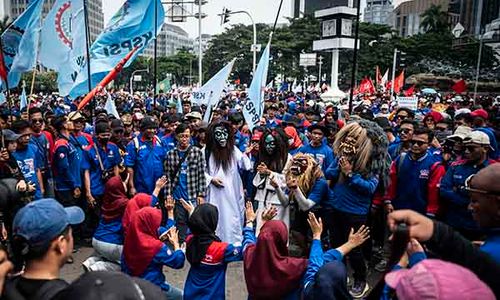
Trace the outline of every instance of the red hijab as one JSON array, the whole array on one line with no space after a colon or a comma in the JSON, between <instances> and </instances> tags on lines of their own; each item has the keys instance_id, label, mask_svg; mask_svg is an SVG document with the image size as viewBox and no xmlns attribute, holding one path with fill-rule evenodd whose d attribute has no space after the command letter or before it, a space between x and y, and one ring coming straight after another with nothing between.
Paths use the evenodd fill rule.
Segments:
<instances>
[{"instance_id":1,"label":"red hijab","mask_svg":"<svg viewBox=\"0 0 500 300\"><path fill-rule=\"evenodd\" d=\"M279 299L287 295L300 287L300 283L308 263L307 259L290 257L288 253L287 243L288 239L288 230L284 222L276 220L272 220L265 223L262 227L256 243L252 245L248 246L244 254L244 270L245 278L249 294L252 299Z\"/></svg>"},{"instance_id":2,"label":"red hijab","mask_svg":"<svg viewBox=\"0 0 500 300\"><path fill-rule=\"evenodd\" d=\"M131 223L124 241L123 256L125 262L132 276L141 276L152 261L155 256L164 245L158 238L158 228L161 226L162 214L160 210L152 207L145 207L136 212L132 217Z\"/></svg>"},{"instance_id":3,"label":"red hijab","mask_svg":"<svg viewBox=\"0 0 500 300\"><path fill-rule=\"evenodd\" d=\"M289 136L290 139L293 139L293 143L290 145L289 146L290 149L296 149L302 146L303 145L302 140L301 140L297 131L294 127L290 126L289 126L284 129L285 133Z\"/></svg>"},{"instance_id":4,"label":"red hijab","mask_svg":"<svg viewBox=\"0 0 500 300\"><path fill-rule=\"evenodd\" d=\"M117 219L122 218L123 215L128 202L128 198L126 194L125 189L120 176L114 176L107 181L105 185L105 191L102 205L101 209L102 213L102 217L105 221L109 221Z\"/></svg>"},{"instance_id":5,"label":"red hijab","mask_svg":"<svg viewBox=\"0 0 500 300\"><path fill-rule=\"evenodd\" d=\"M144 193L137 193L133 198L129 200L125 209L122 220L122 225L124 232L125 234L129 225L130 225L131 219L134 213L142 208L146 207L151 206L152 200L152 196Z\"/></svg>"}]
</instances>

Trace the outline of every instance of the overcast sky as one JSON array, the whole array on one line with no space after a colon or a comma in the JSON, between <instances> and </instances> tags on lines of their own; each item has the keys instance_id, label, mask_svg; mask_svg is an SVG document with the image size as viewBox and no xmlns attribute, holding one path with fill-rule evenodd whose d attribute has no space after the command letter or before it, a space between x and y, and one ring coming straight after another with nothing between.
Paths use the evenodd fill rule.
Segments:
<instances>
[{"instance_id":1,"label":"overcast sky","mask_svg":"<svg viewBox=\"0 0 500 300\"><path fill-rule=\"evenodd\" d=\"M209 15L203 21L202 33L215 34L223 31L224 27L220 25L220 17L216 15L222 12L223 6L233 11L241 10L245 10L249 12L257 23L264 23L273 24L279 5L280 0L248 0L244 1L240 0L207 0L208 2L203 7L203 13ZM105 24L121 6L125 0L103 0L103 7ZM188 32L191 38L198 36L198 24L197 19L192 18L188 18L186 23L174 23L180 26ZM279 22L282 23L286 22L285 17L290 17L292 12L291 4L292 0L284 0L280 16ZM249 18L245 15L232 15L230 18L230 24L236 24L240 23L247 24L251 24ZM363 9L366 0L361 0ZM395 0L396 4L404 0ZM225 26L229 26L227 23Z\"/></svg>"}]
</instances>

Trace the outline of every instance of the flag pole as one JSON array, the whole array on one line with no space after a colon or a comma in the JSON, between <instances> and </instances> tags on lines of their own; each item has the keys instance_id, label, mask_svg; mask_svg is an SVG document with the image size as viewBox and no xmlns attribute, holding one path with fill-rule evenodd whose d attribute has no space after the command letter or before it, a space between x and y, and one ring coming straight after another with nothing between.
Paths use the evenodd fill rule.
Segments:
<instances>
[{"instance_id":1,"label":"flag pole","mask_svg":"<svg viewBox=\"0 0 500 300\"><path fill-rule=\"evenodd\" d=\"M158 11L158 1L154 0L152 1L155 1L154 10L154 58L153 65L154 73L153 94L153 107L156 108L156 104L157 78L157 25L158 19L157 21L158 15L157 17Z\"/></svg>"},{"instance_id":2,"label":"flag pole","mask_svg":"<svg viewBox=\"0 0 500 300\"><path fill-rule=\"evenodd\" d=\"M33 72L32 78L30 90L30 95L32 95L34 90L35 78L36 73L37 69L35 65L35 69L34 67Z\"/></svg>"},{"instance_id":3,"label":"flag pole","mask_svg":"<svg viewBox=\"0 0 500 300\"><path fill-rule=\"evenodd\" d=\"M273 34L275 31L279 17L283 2L283 0L281 0L280 3L275 19L272 30L271 34Z\"/></svg>"},{"instance_id":4,"label":"flag pole","mask_svg":"<svg viewBox=\"0 0 500 300\"><path fill-rule=\"evenodd\" d=\"M85 31L86 45L87 67L88 85L88 93L90 94L92 90L92 82L90 64L90 35L89 20L88 15L87 0L83 0L84 14ZM93 98L94 94L90 100L91 104L91 110L90 108L91 116L91 121L93 120L94 114L94 102Z\"/></svg>"},{"instance_id":5,"label":"flag pole","mask_svg":"<svg viewBox=\"0 0 500 300\"><path fill-rule=\"evenodd\" d=\"M349 114L352 114L353 106L354 88L356 81L357 57L359 37L359 33L360 13L360 0L357 0L357 6L356 10L357 12L356 16L355 33L354 43L353 60L353 66L351 80L351 85L349 103Z\"/></svg>"}]
</instances>

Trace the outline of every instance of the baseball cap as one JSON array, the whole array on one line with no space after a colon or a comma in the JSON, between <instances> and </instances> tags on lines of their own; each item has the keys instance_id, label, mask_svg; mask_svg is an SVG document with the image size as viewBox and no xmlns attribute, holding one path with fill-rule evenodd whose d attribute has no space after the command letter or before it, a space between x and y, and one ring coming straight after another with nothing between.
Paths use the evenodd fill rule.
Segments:
<instances>
[{"instance_id":1,"label":"baseball cap","mask_svg":"<svg viewBox=\"0 0 500 300\"><path fill-rule=\"evenodd\" d=\"M123 122L119 119L115 119L111 121L110 127L111 127L113 131L117 131L124 130Z\"/></svg>"},{"instance_id":2,"label":"baseball cap","mask_svg":"<svg viewBox=\"0 0 500 300\"><path fill-rule=\"evenodd\" d=\"M452 139L459 138L462 140L469 136L472 131L473 130L469 127L465 126L458 126L455 130L454 134L449 136L448 139Z\"/></svg>"},{"instance_id":3,"label":"baseball cap","mask_svg":"<svg viewBox=\"0 0 500 300\"><path fill-rule=\"evenodd\" d=\"M488 120L488 113L483 109L476 109L478 110L474 110L471 114L472 117L479 117L486 120L487 118Z\"/></svg>"},{"instance_id":4,"label":"baseball cap","mask_svg":"<svg viewBox=\"0 0 500 300\"><path fill-rule=\"evenodd\" d=\"M107 133L111 132L111 128L108 123L104 122L100 122L95 125L95 134L106 133Z\"/></svg>"},{"instance_id":5,"label":"baseball cap","mask_svg":"<svg viewBox=\"0 0 500 300\"><path fill-rule=\"evenodd\" d=\"M56 237L61 234L68 225L74 225L82 223L85 218L83 210L76 206L64 207L54 199L48 198L34 201L21 208L16 215L13 222L13 234L24 238L30 246L41 246L51 241Z\"/></svg>"},{"instance_id":6,"label":"baseball cap","mask_svg":"<svg viewBox=\"0 0 500 300\"><path fill-rule=\"evenodd\" d=\"M4 129L3 131L2 129L2 133L4 140L9 141L15 141L22 136L19 134L14 133L13 131L8 129Z\"/></svg>"},{"instance_id":7,"label":"baseball cap","mask_svg":"<svg viewBox=\"0 0 500 300\"><path fill-rule=\"evenodd\" d=\"M490 145L490 140L487 134L481 131L472 131L468 136L464 138L463 143L466 144L472 143L482 145Z\"/></svg>"},{"instance_id":8,"label":"baseball cap","mask_svg":"<svg viewBox=\"0 0 500 300\"><path fill-rule=\"evenodd\" d=\"M55 300L71 299L74 300L88 300L111 299L117 300L134 299L143 299L145 300L162 298L164 294L159 287L145 280L139 278L131 277L121 272L97 271L93 271L84 274L61 292L56 295Z\"/></svg>"},{"instance_id":9,"label":"baseball cap","mask_svg":"<svg viewBox=\"0 0 500 300\"><path fill-rule=\"evenodd\" d=\"M385 281L389 287L394 288L399 299L419 299L423 300L430 299L442 300L455 299L480 299L485 300L496 299L490 288L484 283L473 273L469 270L461 266L451 263L435 259L426 259L409 269L404 269L388 273L385 277Z\"/></svg>"},{"instance_id":10,"label":"baseball cap","mask_svg":"<svg viewBox=\"0 0 500 300\"><path fill-rule=\"evenodd\" d=\"M73 111L68 114L68 118L70 121L83 120L81 119L85 120L85 117L78 111Z\"/></svg>"},{"instance_id":11,"label":"baseball cap","mask_svg":"<svg viewBox=\"0 0 500 300\"><path fill-rule=\"evenodd\" d=\"M326 127L321 125L317 123L312 125L311 125L306 129L310 132L311 132L316 129L318 129L322 131L324 135L328 135L328 131Z\"/></svg>"},{"instance_id":12,"label":"baseball cap","mask_svg":"<svg viewBox=\"0 0 500 300\"><path fill-rule=\"evenodd\" d=\"M381 109L389 109L389 105L386 103L385 103L381 105Z\"/></svg>"},{"instance_id":13,"label":"baseball cap","mask_svg":"<svg viewBox=\"0 0 500 300\"><path fill-rule=\"evenodd\" d=\"M185 115L185 119L197 119L201 120L202 118L202 116L200 112L194 111L195 112L191 112Z\"/></svg>"}]
</instances>

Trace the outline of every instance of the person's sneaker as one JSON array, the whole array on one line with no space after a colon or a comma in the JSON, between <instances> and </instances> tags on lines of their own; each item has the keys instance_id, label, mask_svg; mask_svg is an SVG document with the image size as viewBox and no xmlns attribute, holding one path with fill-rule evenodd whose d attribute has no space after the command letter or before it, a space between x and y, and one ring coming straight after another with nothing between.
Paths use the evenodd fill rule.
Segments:
<instances>
[{"instance_id":1,"label":"person's sneaker","mask_svg":"<svg viewBox=\"0 0 500 300\"><path fill-rule=\"evenodd\" d=\"M385 272L387 267L387 260L385 259L380 260L375 266L374 269L378 272Z\"/></svg>"},{"instance_id":2,"label":"person's sneaker","mask_svg":"<svg viewBox=\"0 0 500 300\"><path fill-rule=\"evenodd\" d=\"M351 296L355 299L359 299L365 296L369 290L369 286L367 282L363 280L354 280L353 286L351 287L350 292Z\"/></svg>"}]
</instances>

